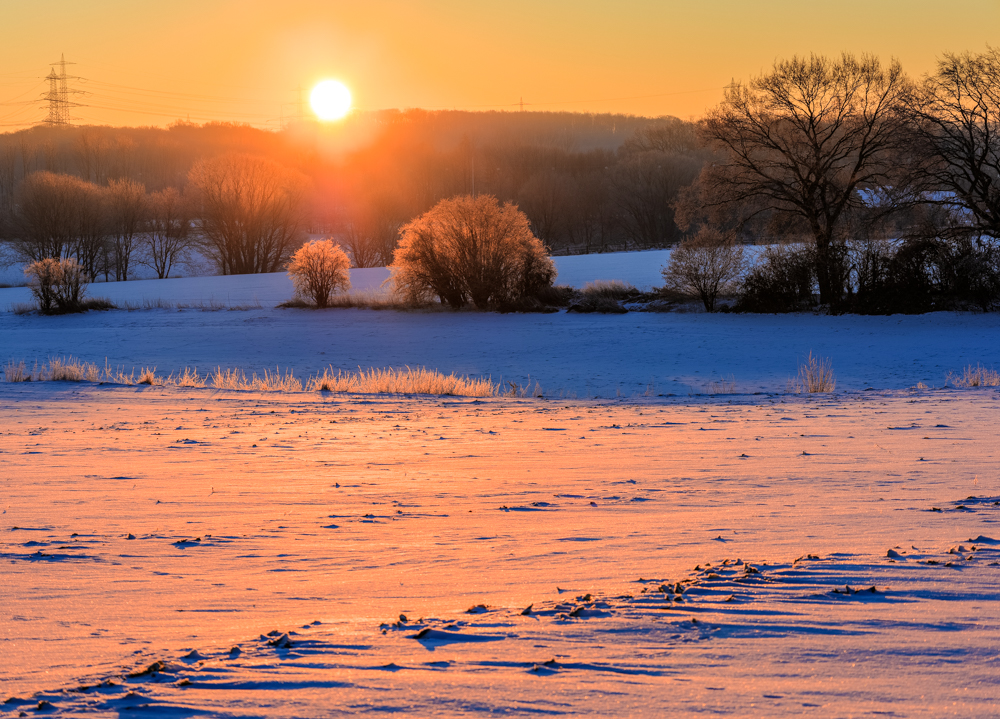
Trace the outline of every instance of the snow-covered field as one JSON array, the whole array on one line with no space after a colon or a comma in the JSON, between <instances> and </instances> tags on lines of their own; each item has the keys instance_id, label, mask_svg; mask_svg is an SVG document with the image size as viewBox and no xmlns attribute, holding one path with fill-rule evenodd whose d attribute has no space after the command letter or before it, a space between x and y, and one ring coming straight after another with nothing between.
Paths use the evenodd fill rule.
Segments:
<instances>
[{"instance_id":1,"label":"snow-covered field","mask_svg":"<svg viewBox=\"0 0 1000 719\"><path fill-rule=\"evenodd\" d=\"M1000 693L1000 565L1000 465L996 391L945 390L714 400L573 401L356 398L46 384L0 384L3 513L0 517L0 682L13 700L0 706L3 717L39 707L61 715L154 713L164 716L320 716L361 713L653 716L704 713L738 716L994 716Z\"/></svg>"},{"instance_id":2,"label":"snow-covered field","mask_svg":"<svg viewBox=\"0 0 1000 719\"><path fill-rule=\"evenodd\" d=\"M912 317L744 316L673 313L506 315L473 313L274 309L292 293L284 275L183 279L96 285L93 293L124 302L247 306L240 310L160 309L49 317L0 312L0 361L72 355L103 365L157 366L159 375L187 367L291 368L301 377L326 367L418 366L542 385L545 399L486 399L235 392L191 388L0 382L0 699L0 716L156 713L165 716L325 716L356 713L651 716L710 713L732 716L995 716L1000 696L1000 392L941 388L947 372L998 359L998 316L938 313ZM560 282L577 286L599 278L654 285L664 258L640 253L559 259ZM833 395L788 395L785 384L808 351L832 360L839 390ZM355 287L378 286L385 270L358 270ZM23 288L0 289L0 309L22 300Z\"/></svg>"},{"instance_id":3,"label":"snow-covered field","mask_svg":"<svg viewBox=\"0 0 1000 719\"><path fill-rule=\"evenodd\" d=\"M275 309L275 305L292 297L292 287L285 274L169 279L92 285L92 294L123 303L163 302L189 309L92 312L85 315L48 317L0 312L0 360L44 361L51 356L72 355L100 365L156 366L163 375L184 368L238 367L250 372L278 366L303 376L334 368L423 366L449 373L486 375L523 385L538 382L549 395L585 398L661 394L685 395L708 392L723 379L734 382L736 392L783 391L808 352L831 358L841 389L899 389L918 385L942 386L948 374L971 364L992 365L1000 354L1000 316L947 313L882 317L792 315L708 315L702 312L632 313L625 315L506 315L475 313ZM557 258L561 282L578 286L597 279L622 279L643 287L653 284L665 259L662 251ZM352 284L358 290L377 288L386 277L385 269L352 270ZM0 309L28 300L27 288L0 289ZM212 306L241 306L239 311L209 311Z\"/></svg>"}]
</instances>

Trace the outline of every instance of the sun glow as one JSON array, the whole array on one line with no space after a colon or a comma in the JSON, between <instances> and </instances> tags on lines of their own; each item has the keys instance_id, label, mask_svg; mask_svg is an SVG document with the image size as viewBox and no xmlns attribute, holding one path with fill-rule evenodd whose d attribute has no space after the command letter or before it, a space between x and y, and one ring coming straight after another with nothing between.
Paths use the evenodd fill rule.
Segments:
<instances>
[{"instance_id":1,"label":"sun glow","mask_svg":"<svg viewBox=\"0 0 1000 719\"><path fill-rule=\"evenodd\" d=\"M325 80L316 85L310 95L310 105L317 116L322 120L335 120L343 118L350 110L352 100L350 90L342 83L335 80Z\"/></svg>"}]
</instances>

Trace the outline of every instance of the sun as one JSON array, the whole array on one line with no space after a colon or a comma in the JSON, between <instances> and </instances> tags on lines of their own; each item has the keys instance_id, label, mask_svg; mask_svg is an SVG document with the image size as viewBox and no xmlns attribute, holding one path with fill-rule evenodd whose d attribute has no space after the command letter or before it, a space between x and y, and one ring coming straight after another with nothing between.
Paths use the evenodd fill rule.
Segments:
<instances>
[{"instance_id":1,"label":"sun","mask_svg":"<svg viewBox=\"0 0 1000 719\"><path fill-rule=\"evenodd\" d=\"M335 80L326 80L317 84L313 89L310 95L310 105L317 116L322 120L335 120L343 118L350 110L352 100L350 90L342 83Z\"/></svg>"}]
</instances>

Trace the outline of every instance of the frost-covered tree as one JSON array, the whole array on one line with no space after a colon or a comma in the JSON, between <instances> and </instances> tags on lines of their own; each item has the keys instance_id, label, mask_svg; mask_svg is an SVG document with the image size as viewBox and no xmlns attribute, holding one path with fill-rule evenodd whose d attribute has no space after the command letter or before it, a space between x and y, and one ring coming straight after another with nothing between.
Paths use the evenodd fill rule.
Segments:
<instances>
[{"instance_id":1,"label":"frost-covered tree","mask_svg":"<svg viewBox=\"0 0 1000 719\"><path fill-rule=\"evenodd\" d=\"M556 271L545 247L533 234L527 216L511 203L500 204L495 197L488 195L464 195L441 201L430 210L403 227L401 240L390 267L397 290L412 300L423 300L436 295L444 303L456 309L470 303L480 310L513 304L552 284Z\"/></svg>"},{"instance_id":2,"label":"frost-covered tree","mask_svg":"<svg viewBox=\"0 0 1000 719\"><path fill-rule=\"evenodd\" d=\"M669 262L662 272L667 287L672 290L701 299L707 312L713 312L718 297L735 289L736 283L743 271L743 247L713 228L703 227L697 234L681 243L672 250Z\"/></svg>"},{"instance_id":3,"label":"frost-covered tree","mask_svg":"<svg viewBox=\"0 0 1000 719\"><path fill-rule=\"evenodd\" d=\"M287 269L298 297L310 300L319 308L326 308L336 292L349 289L350 285L349 269L350 261L346 253L329 239L306 243L294 253Z\"/></svg>"}]
</instances>

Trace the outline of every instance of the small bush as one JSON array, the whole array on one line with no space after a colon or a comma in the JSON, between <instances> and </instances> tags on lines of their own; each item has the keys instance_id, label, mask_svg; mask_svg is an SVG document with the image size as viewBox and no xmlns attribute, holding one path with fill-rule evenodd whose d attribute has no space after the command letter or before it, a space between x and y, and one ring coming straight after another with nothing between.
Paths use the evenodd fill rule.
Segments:
<instances>
[{"instance_id":1,"label":"small bush","mask_svg":"<svg viewBox=\"0 0 1000 719\"><path fill-rule=\"evenodd\" d=\"M36 299L40 310L47 314L54 313L81 312L87 309L81 301L89 281L81 265L73 258L64 259L46 258L27 265L24 270L30 290Z\"/></svg>"},{"instance_id":2,"label":"small bush","mask_svg":"<svg viewBox=\"0 0 1000 719\"><path fill-rule=\"evenodd\" d=\"M795 386L795 391L800 392L814 393L833 392L836 386L836 380L832 368L831 359L815 357L810 350L805 362L800 365L798 377Z\"/></svg>"},{"instance_id":3,"label":"small bush","mask_svg":"<svg viewBox=\"0 0 1000 719\"><path fill-rule=\"evenodd\" d=\"M401 241L390 267L395 288L410 302L422 303L435 296L453 309L470 304L481 310L512 305L551 284L557 272L544 246L533 234L527 216L511 203L500 205L495 197L487 195L475 196L466 195L440 201L436 206L401 229Z\"/></svg>"},{"instance_id":4,"label":"small bush","mask_svg":"<svg viewBox=\"0 0 1000 719\"><path fill-rule=\"evenodd\" d=\"M995 387L1000 386L1000 373L994 369L989 369L985 368L980 365L973 367L970 365L964 369L962 374L957 376L949 373L947 381L952 383L955 387L962 388L985 387Z\"/></svg>"},{"instance_id":5,"label":"small bush","mask_svg":"<svg viewBox=\"0 0 1000 719\"><path fill-rule=\"evenodd\" d=\"M792 246L774 246L766 249L759 260L749 271L743 279L735 309L742 312L769 313L782 313L798 311L814 305L814 263L812 253L808 248Z\"/></svg>"},{"instance_id":6,"label":"small bush","mask_svg":"<svg viewBox=\"0 0 1000 719\"><path fill-rule=\"evenodd\" d=\"M671 253L669 263L662 271L666 289L692 297L701 299L707 312L713 312L718 298L733 291L743 271L743 248L732 239L709 227L703 227L695 236L679 244Z\"/></svg>"},{"instance_id":7,"label":"small bush","mask_svg":"<svg viewBox=\"0 0 1000 719\"><path fill-rule=\"evenodd\" d=\"M294 285L297 297L310 300L318 308L326 308L337 291L349 290L350 284L349 271L350 261L346 253L329 239L305 243L292 257L287 269L288 274Z\"/></svg>"},{"instance_id":8,"label":"small bush","mask_svg":"<svg viewBox=\"0 0 1000 719\"><path fill-rule=\"evenodd\" d=\"M104 311L118 309L117 305L110 299L102 297L95 297L91 298L83 298L78 304L78 311L89 311L93 310L100 311Z\"/></svg>"},{"instance_id":9,"label":"small bush","mask_svg":"<svg viewBox=\"0 0 1000 719\"><path fill-rule=\"evenodd\" d=\"M547 285L538 289L531 297L543 305L553 307L566 307L571 304L577 292L573 287L565 285Z\"/></svg>"},{"instance_id":10,"label":"small bush","mask_svg":"<svg viewBox=\"0 0 1000 719\"><path fill-rule=\"evenodd\" d=\"M588 295L583 295L579 301L573 304L568 308L567 312L590 313L617 314L623 314L629 312L626 308L622 306L620 302L613 297L596 293Z\"/></svg>"}]
</instances>

